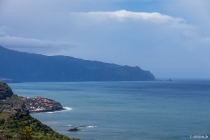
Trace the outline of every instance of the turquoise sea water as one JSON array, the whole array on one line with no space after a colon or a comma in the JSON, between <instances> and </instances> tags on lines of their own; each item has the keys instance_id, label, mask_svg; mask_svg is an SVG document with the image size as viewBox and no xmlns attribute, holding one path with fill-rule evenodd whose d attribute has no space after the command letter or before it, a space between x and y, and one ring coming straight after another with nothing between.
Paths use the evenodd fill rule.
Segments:
<instances>
[{"instance_id":1,"label":"turquoise sea water","mask_svg":"<svg viewBox=\"0 0 210 140\"><path fill-rule=\"evenodd\" d=\"M68 107L68 110L59 112L43 113L33 114L31 115L51 127L58 132L71 137L79 138L82 140L160 140L187 140L196 135L199 136L206 136L210 137L210 80L177 80L175 81L133 82L80 82L58 83L13 83L9 84L12 88L14 93L19 95L31 97L38 96L47 97L55 100L61 102L64 107ZM66 130L79 125L81 131L75 132L70 132Z\"/></svg>"}]
</instances>

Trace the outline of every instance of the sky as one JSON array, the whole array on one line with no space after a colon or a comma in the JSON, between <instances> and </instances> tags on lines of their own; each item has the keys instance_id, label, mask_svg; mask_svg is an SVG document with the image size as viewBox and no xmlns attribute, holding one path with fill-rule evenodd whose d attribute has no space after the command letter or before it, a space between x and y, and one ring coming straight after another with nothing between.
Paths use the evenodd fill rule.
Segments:
<instances>
[{"instance_id":1,"label":"sky","mask_svg":"<svg viewBox=\"0 0 210 140\"><path fill-rule=\"evenodd\" d=\"M137 66L144 70L148 70L154 74L156 78L210 78L210 0L43 0L0 0L0 46L11 49L25 52L42 54L47 55L61 55L70 56L87 60L94 60L122 65Z\"/></svg>"}]
</instances>

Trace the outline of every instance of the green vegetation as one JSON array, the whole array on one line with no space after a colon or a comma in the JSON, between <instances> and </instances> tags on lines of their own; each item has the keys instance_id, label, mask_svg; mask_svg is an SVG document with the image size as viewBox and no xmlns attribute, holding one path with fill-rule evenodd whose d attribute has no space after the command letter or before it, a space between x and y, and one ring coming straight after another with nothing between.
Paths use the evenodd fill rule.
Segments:
<instances>
[{"instance_id":1,"label":"green vegetation","mask_svg":"<svg viewBox=\"0 0 210 140\"><path fill-rule=\"evenodd\" d=\"M34 139L36 139L31 136L35 134L34 132L33 132L31 127L27 126L24 127L24 128L20 130L17 136L19 139L29 140Z\"/></svg>"},{"instance_id":2,"label":"green vegetation","mask_svg":"<svg viewBox=\"0 0 210 140\"><path fill-rule=\"evenodd\" d=\"M38 120L34 118L29 115L29 104L34 105L36 108L35 104L39 101L40 103L43 99L43 105L44 103L46 108L49 106L54 107L53 105L55 104L55 107L63 107L58 103L53 100L52 100L45 98L39 98L27 100L28 99L13 94L12 90L11 89L6 83L0 82L0 140L78 140L80 139L73 138L69 138L66 136L60 134L55 131L46 125L43 124Z\"/></svg>"},{"instance_id":3,"label":"green vegetation","mask_svg":"<svg viewBox=\"0 0 210 140\"><path fill-rule=\"evenodd\" d=\"M56 132L52 129L46 125L43 124L38 120L32 117L27 113L26 112L22 112L19 110L18 109L16 114L13 114L8 112L4 112L0 113L0 134L2 138L10 140L16 139L15 140L59 140L79 140L77 139L71 139L66 136L60 134Z\"/></svg>"}]
</instances>

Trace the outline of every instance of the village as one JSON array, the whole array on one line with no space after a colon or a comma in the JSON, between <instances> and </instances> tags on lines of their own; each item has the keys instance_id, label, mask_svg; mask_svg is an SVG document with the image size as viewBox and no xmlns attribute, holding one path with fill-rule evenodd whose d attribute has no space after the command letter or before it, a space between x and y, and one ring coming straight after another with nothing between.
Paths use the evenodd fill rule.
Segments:
<instances>
[{"instance_id":1,"label":"village","mask_svg":"<svg viewBox=\"0 0 210 140\"><path fill-rule=\"evenodd\" d=\"M32 98L31 98L24 96L20 96L24 101L26 107L29 111L31 113L43 112L54 111L63 110L63 108L61 104L60 103L55 101L51 99L49 99L45 97L36 96Z\"/></svg>"}]
</instances>

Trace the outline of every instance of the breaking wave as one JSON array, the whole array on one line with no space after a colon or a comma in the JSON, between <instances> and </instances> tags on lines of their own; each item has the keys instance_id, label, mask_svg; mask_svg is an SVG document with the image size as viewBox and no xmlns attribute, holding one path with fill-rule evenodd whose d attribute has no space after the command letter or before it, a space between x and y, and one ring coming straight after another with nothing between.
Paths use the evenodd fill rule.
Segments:
<instances>
[{"instance_id":1,"label":"breaking wave","mask_svg":"<svg viewBox=\"0 0 210 140\"><path fill-rule=\"evenodd\" d=\"M63 111L67 110L70 111L68 110L72 110L72 108L68 107L62 107L66 110Z\"/></svg>"},{"instance_id":2,"label":"breaking wave","mask_svg":"<svg viewBox=\"0 0 210 140\"><path fill-rule=\"evenodd\" d=\"M96 128L98 126L85 126L88 128Z\"/></svg>"}]
</instances>

